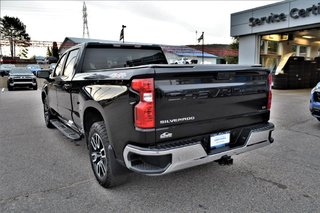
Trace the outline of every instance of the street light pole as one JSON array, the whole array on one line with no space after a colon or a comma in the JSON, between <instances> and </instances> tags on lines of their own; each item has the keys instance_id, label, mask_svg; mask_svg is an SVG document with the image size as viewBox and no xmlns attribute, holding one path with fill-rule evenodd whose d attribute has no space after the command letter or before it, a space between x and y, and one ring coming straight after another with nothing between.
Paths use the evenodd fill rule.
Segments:
<instances>
[{"instance_id":1,"label":"street light pole","mask_svg":"<svg viewBox=\"0 0 320 213\"><path fill-rule=\"evenodd\" d=\"M203 35L202 40L202 64L204 64L204 32L202 32L202 37Z\"/></svg>"},{"instance_id":2,"label":"street light pole","mask_svg":"<svg viewBox=\"0 0 320 213\"><path fill-rule=\"evenodd\" d=\"M124 25L122 25L122 32L121 32L123 43L125 42L124 32L124 28L126 28L126 26Z\"/></svg>"}]
</instances>

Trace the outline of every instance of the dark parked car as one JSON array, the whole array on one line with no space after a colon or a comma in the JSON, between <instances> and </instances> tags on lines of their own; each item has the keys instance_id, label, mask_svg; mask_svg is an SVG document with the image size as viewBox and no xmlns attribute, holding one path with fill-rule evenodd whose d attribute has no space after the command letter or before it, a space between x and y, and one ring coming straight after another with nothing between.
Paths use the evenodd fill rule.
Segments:
<instances>
[{"instance_id":1,"label":"dark parked car","mask_svg":"<svg viewBox=\"0 0 320 213\"><path fill-rule=\"evenodd\" d=\"M15 68L10 71L7 83L8 89L10 91L17 87L27 87L31 88L35 90L37 89L37 83L36 78L30 70L25 68Z\"/></svg>"},{"instance_id":2,"label":"dark parked car","mask_svg":"<svg viewBox=\"0 0 320 213\"><path fill-rule=\"evenodd\" d=\"M313 88L311 92L310 103L310 111L312 115L320 121L320 82L316 85L317 86Z\"/></svg>"},{"instance_id":3,"label":"dark parked car","mask_svg":"<svg viewBox=\"0 0 320 213\"><path fill-rule=\"evenodd\" d=\"M5 76L9 75L10 70L11 70L16 67L14 66L16 65L10 64L1 64L0 67L0 74L2 77Z\"/></svg>"},{"instance_id":4,"label":"dark parked car","mask_svg":"<svg viewBox=\"0 0 320 213\"><path fill-rule=\"evenodd\" d=\"M50 56L45 59L47 61L45 62L49 64L53 63L57 63L58 59L56 57Z\"/></svg>"},{"instance_id":5,"label":"dark parked car","mask_svg":"<svg viewBox=\"0 0 320 213\"><path fill-rule=\"evenodd\" d=\"M38 65L39 64L46 64L47 62L46 63L46 58L42 56L36 56L35 59Z\"/></svg>"}]
</instances>

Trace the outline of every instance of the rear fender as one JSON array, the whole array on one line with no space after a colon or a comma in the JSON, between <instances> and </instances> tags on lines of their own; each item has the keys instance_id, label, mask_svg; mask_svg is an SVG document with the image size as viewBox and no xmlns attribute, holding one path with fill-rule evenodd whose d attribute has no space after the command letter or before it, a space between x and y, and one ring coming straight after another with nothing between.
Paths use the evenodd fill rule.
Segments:
<instances>
[{"instance_id":1,"label":"rear fender","mask_svg":"<svg viewBox=\"0 0 320 213\"><path fill-rule=\"evenodd\" d=\"M112 104L112 101L124 93L129 89L125 86L109 85L91 85L83 87L80 97L80 104L79 109L80 113L81 125L84 132L85 127L84 122L84 117L85 113L88 108L93 108L99 112L105 124L110 142L111 145L113 145L112 140L112 136L110 133L110 131L108 115L105 111L104 108L108 105Z\"/></svg>"}]
</instances>

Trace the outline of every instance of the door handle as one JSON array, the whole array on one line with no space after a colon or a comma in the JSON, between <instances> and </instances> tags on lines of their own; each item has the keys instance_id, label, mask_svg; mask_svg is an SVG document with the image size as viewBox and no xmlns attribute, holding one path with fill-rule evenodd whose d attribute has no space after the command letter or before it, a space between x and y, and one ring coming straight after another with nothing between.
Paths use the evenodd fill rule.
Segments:
<instances>
[{"instance_id":1,"label":"door handle","mask_svg":"<svg viewBox=\"0 0 320 213\"><path fill-rule=\"evenodd\" d=\"M68 90L72 88L72 84L64 84L63 87L64 89Z\"/></svg>"}]
</instances>

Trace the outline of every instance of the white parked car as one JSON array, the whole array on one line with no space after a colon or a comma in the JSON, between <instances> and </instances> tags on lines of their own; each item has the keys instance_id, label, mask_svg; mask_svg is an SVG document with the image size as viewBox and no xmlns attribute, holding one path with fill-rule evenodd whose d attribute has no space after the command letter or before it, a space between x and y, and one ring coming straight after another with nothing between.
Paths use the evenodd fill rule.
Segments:
<instances>
[{"instance_id":1,"label":"white parked car","mask_svg":"<svg viewBox=\"0 0 320 213\"><path fill-rule=\"evenodd\" d=\"M15 69L15 65L13 64L1 64L0 67L0 74L1 76L5 76L9 75L9 73L14 67Z\"/></svg>"}]
</instances>

